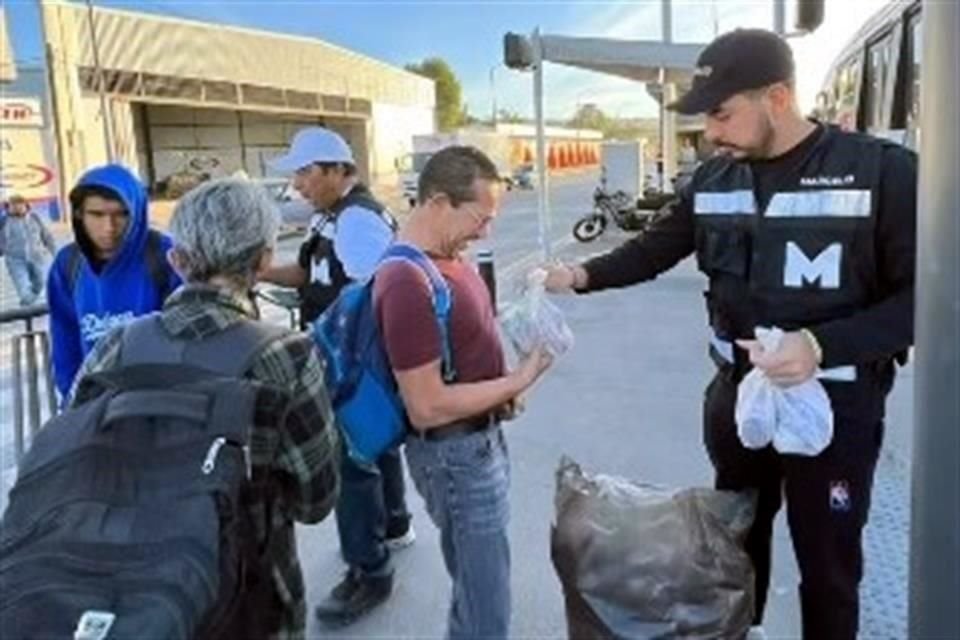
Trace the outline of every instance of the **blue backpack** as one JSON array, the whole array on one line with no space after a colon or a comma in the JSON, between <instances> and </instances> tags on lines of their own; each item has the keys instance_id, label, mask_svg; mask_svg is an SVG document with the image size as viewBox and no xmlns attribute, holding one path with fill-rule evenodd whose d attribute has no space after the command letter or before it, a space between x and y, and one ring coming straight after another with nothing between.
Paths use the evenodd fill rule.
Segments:
<instances>
[{"instance_id":1,"label":"blue backpack","mask_svg":"<svg viewBox=\"0 0 960 640\"><path fill-rule=\"evenodd\" d=\"M337 420L346 443L348 454L359 463L372 463L387 450L402 441L408 429L408 417L385 350L373 302L374 275L369 280L350 284L342 290L337 299L313 324L313 339L325 361L325 380ZM449 337L449 320L452 302L449 286L430 259L416 247L406 244L393 244L386 250L377 268L394 261L408 262L420 268L429 280L433 294L433 304L441 334L443 379L446 383L454 380Z\"/></svg>"}]
</instances>

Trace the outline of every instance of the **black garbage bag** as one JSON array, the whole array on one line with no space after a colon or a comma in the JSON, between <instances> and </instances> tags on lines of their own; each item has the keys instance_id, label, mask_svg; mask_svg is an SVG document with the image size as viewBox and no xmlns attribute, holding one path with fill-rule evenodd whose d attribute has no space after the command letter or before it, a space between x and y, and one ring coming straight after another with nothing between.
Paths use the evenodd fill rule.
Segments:
<instances>
[{"instance_id":1,"label":"black garbage bag","mask_svg":"<svg viewBox=\"0 0 960 640\"><path fill-rule=\"evenodd\" d=\"M552 528L551 557L564 591L569 637L576 640L591 638L743 638L751 624L754 606L754 575L751 563L742 546L755 512L755 494L695 488L674 490L639 484L615 477L585 474L576 463L564 457L557 471L556 520Z\"/></svg>"}]
</instances>

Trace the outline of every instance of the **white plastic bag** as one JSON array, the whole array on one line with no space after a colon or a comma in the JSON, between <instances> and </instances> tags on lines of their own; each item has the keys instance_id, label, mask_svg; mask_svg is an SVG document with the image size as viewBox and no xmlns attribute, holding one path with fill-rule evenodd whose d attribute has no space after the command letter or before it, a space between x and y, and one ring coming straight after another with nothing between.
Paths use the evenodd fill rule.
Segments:
<instances>
[{"instance_id":1,"label":"white plastic bag","mask_svg":"<svg viewBox=\"0 0 960 640\"><path fill-rule=\"evenodd\" d=\"M525 290L522 297L504 311L501 318L502 326L518 354L523 358L533 351L541 343L551 355L556 358L572 348L574 341L572 332L565 320L562 312L547 298L544 285L548 273L542 269L535 269L527 275Z\"/></svg>"},{"instance_id":2,"label":"white plastic bag","mask_svg":"<svg viewBox=\"0 0 960 640\"><path fill-rule=\"evenodd\" d=\"M735 416L739 437L745 448L760 449L772 443L775 449L781 453L814 456L823 451L833 439L833 414L829 397L819 380L814 377L798 385L784 388L776 385L759 369L753 369L739 385ZM778 328L768 329L756 328L756 336L765 351L777 351L784 332Z\"/></svg>"}]
</instances>

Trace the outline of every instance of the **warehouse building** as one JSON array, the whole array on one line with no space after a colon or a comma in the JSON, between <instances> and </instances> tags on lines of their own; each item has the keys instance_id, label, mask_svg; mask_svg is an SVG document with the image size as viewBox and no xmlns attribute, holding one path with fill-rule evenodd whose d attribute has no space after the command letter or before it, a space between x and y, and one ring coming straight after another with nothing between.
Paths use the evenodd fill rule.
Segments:
<instances>
[{"instance_id":1,"label":"warehouse building","mask_svg":"<svg viewBox=\"0 0 960 640\"><path fill-rule=\"evenodd\" d=\"M67 3L42 3L42 19L50 69L51 102L54 110L63 190L86 168L106 161L110 155L134 168L156 192L183 175L223 176L242 170L254 178L268 174L267 161L282 151L298 128L320 124L340 132L353 147L361 176L372 183L396 181L396 159L411 151L412 136L435 131L435 88L432 80L319 40L134 12L100 8L90 11L82 5Z\"/></svg>"}]
</instances>

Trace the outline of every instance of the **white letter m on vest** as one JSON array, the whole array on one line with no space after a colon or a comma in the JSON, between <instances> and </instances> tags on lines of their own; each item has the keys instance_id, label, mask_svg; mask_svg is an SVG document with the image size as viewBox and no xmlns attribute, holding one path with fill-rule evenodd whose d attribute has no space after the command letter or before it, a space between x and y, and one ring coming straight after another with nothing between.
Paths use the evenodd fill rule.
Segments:
<instances>
[{"instance_id":1,"label":"white letter m on vest","mask_svg":"<svg viewBox=\"0 0 960 640\"><path fill-rule=\"evenodd\" d=\"M840 285L840 268L842 256L842 246L839 242L829 245L812 260L793 242L787 242L784 272L784 286L794 288L802 288L804 283L811 284L818 283L820 288L829 289L838 289Z\"/></svg>"}]
</instances>

